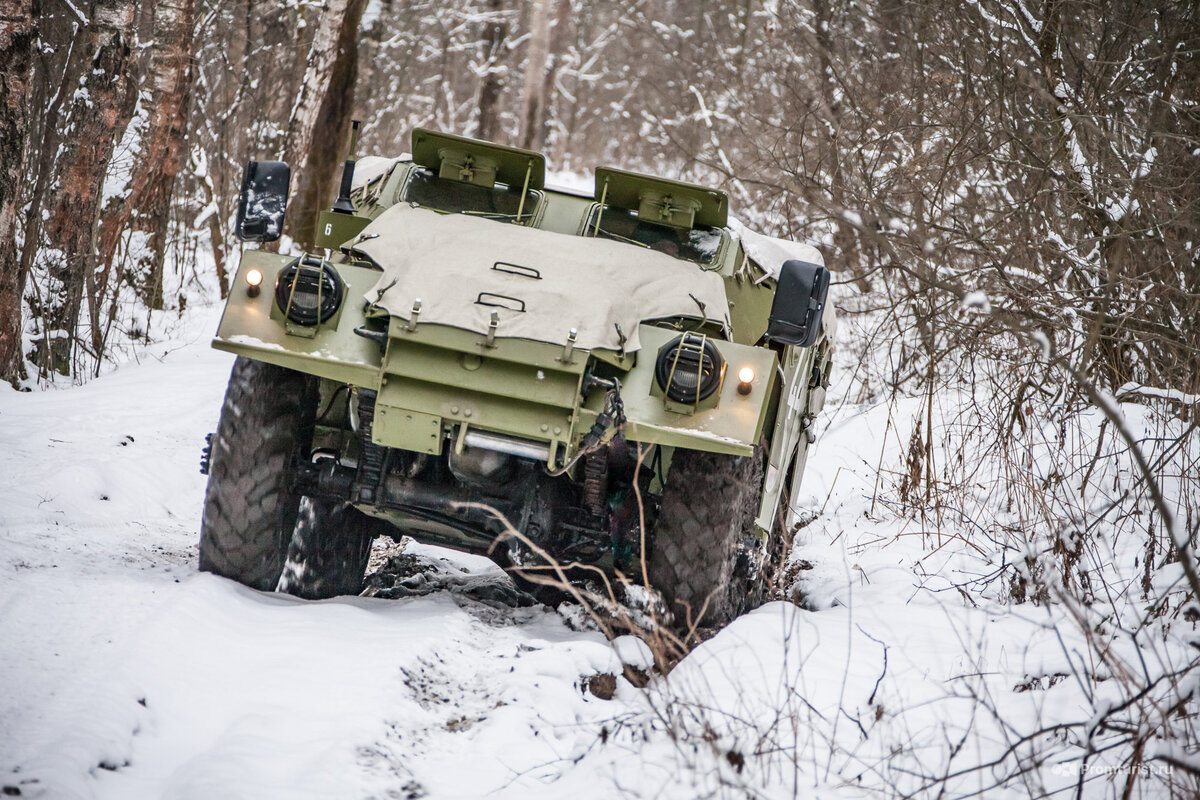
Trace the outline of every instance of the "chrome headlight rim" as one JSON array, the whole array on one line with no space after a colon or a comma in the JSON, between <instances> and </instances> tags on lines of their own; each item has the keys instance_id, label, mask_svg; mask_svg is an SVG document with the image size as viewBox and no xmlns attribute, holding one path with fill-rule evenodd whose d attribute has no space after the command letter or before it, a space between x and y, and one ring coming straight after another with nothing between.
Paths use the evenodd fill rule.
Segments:
<instances>
[{"instance_id":1,"label":"chrome headlight rim","mask_svg":"<svg viewBox=\"0 0 1200 800\"><path fill-rule=\"evenodd\" d=\"M707 336L695 333L685 333L669 341L659 350L655 365L655 377L659 387L668 399L679 403L696 404L705 400L717 392L721 385L726 361L719 350Z\"/></svg>"},{"instance_id":2,"label":"chrome headlight rim","mask_svg":"<svg viewBox=\"0 0 1200 800\"><path fill-rule=\"evenodd\" d=\"M343 302L346 290L344 281L331 263L312 257L304 257L293 260L278 273L275 289L275 301L288 320L298 325L309 327L319 325L329 321L337 312Z\"/></svg>"}]
</instances>

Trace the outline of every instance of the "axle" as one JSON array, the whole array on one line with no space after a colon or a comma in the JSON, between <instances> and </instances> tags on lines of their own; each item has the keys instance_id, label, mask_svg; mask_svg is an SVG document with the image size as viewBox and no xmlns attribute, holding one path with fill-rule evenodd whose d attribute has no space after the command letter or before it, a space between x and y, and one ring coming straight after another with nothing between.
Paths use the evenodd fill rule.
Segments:
<instances>
[{"instance_id":1,"label":"axle","mask_svg":"<svg viewBox=\"0 0 1200 800\"><path fill-rule=\"evenodd\" d=\"M492 510L501 514L513 524L518 524L519 504L510 499L490 494L470 484L445 484L433 485L414 479L390 473L382 476L374 492L365 493L356 478L357 470L337 463L334 459L324 459L317 462L300 465L297 476L297 490L311 497L339 501L351 502L368 494L374 498L373 507L410 513L422 517L432 516L454 521L457 527L474 530L489 540L503 530L503 524Z\"/></svg>"}]
</instances>

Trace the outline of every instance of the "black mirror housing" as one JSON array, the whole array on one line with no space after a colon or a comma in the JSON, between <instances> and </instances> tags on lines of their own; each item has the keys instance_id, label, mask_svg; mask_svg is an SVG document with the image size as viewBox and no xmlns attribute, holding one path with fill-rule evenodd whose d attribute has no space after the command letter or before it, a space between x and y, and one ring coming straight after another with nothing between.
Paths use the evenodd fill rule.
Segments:
<instances>
[{"instance_id":1,"label":"black mirror housing","mask_svg":"<svg viewBox=\"0 0 1200 800\"><path fill-rule=\"evenodd\" d=\"M767 338L787 345L810 347L815 344L822 331L822 322L830 281L830 271L823 266L799 260L788 260L782 264L768 324Z\"/></svg>"},{"instance_id":2,"label":"black mirror housing","mask_svg":"<svg viewBox=\"0 0 1200 800\"><path fill-rule=\"evenodd\" d=\"M271 242L279 239L282 233L290 185L290 167L285 162L271 161L249 161L244 172L234 233L240 240L248 242Z\"/></svg>"}]
</instances>

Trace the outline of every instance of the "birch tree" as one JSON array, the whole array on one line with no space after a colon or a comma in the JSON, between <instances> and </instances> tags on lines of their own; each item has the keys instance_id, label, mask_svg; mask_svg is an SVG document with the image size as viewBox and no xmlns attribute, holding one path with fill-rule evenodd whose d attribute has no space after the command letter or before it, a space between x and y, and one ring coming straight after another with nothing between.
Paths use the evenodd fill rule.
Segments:
<instances>
[{"instance_id":1,"label":"birch tree","mask_svg":"<svg viewBox=\"0 0 1200 800\"><path fill-rule=\"evenodd\" d=\"M361 12L361 0L326 0L317 15L316 26L305 63L304 76L289 115L281 158L292 166L292 197L296 196L301 181L296 178L304 175L309 168L315 136L329 89L331 77L338 59L339 48L344 28L353 8L357 9L353 17L355 24ZM289 215L289 235L296 236L296 215ZM320 146L327 147L332 143L321 141Z\"/></svg>"},{"instance_id":2,"label":"birch tree","mask_svg":"<svg viewBox=\"0 0 1200 800\"><path fill-rule=\"evenodd\" d=\"M364 0L350 0L339 30L334 59L329 69L323 98L315 120L311 141L318 144L310 147L303 170L293 174L293 182L296 186L293 203L288 214L289 233L295 241L310 247L314 243L317 219L320 212L330 204L343 155L355 102L355 86L358 75L358 39L360 22L365 4Z\"/></svg>"},{"instance_id":3,"label":"birch tree","mask_svg":"<svg viewBox=\"0 0 1200 800\"><path fill-rule=\"evenodd\" d=\"M132 237L126 237L127 244L133 244L128 274L143 304L149 308L161 310L163 270L171 200L185 151L186 128L193 76L191 46L194 23L194 0L160 0L153 9L153 35L148 73L150 86L148 118L137 161L131 171L127 193L113 200L102 216L98 244L98 267L101 271L92 305L103 299L111 277L114 259L123 234L144 233L145 239L131 243Z\"/></svg>"},{"instance_id":4,"label":"birch tree","mask_svg":"<svg viewBox=\"0 0 1200 800\"><path fill-rule=\"evenodd\" d=\"M102 188L117 136L125 128L134 108L135 82L131 73L133 48L135 44L134 13L137 4L132 0L96 0L80 44L85 66L69 103L61 146L55 162L55 185L47 211L44 242L38 254L39 266L48 276L43 314L43 348L40 355L41 366L67 375L72 373L72 357L77 346L89 347L88 340L77 335L86 282L94 279L96 233Z\"/></svg>"}]
</instances>

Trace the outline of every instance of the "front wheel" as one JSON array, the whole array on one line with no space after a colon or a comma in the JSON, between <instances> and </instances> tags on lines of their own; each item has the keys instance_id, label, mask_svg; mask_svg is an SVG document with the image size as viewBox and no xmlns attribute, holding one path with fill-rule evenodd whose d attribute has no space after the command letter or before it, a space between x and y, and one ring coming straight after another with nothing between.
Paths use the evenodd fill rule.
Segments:
<instances>
[{"instance_id":1,"label":"front wheel","mask_svg":"<svg viewBox=\"0 0 1200 800\"><path fill-rule=\"evenodd\" d=\"M212 441L211 464L201 527L199 566L202 571L215 573L256 589L268 591L276 588L296 522L301 497L295 489L296 466L310 457L318 396L317 380L305 374L239 356L233 366L216 433Z\"/></svg>"},{"instance_id":2,"label":"front wheel","mask_svg":"<svg viewBox=\"0 0 1200 800\"><path fill-rule=\"evenodd\" d=\"M729 622L744 605L735 571L744 538L752 535L763 482L762 460L757 451L753 456L739 457L677 448L672 458L653 538L653 549L647 564L651 584L663 594L679 628L686 631L696 626L719 627Z\"/></svg>"}]
</instances>

